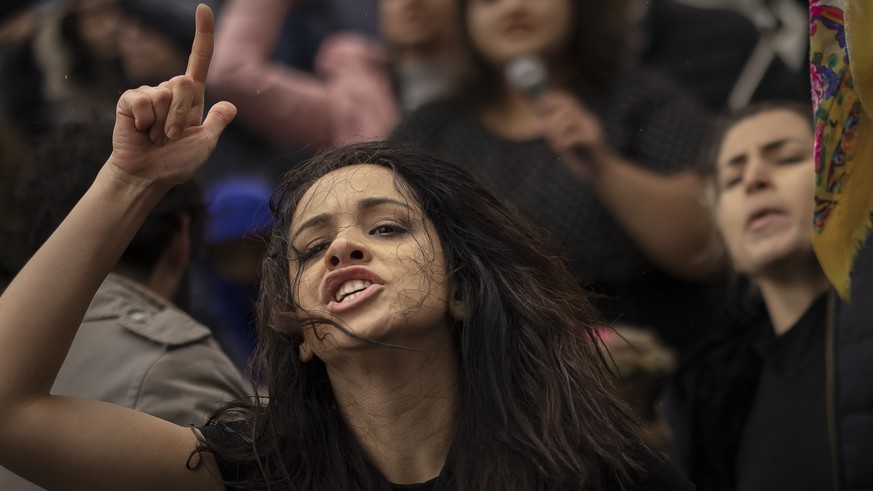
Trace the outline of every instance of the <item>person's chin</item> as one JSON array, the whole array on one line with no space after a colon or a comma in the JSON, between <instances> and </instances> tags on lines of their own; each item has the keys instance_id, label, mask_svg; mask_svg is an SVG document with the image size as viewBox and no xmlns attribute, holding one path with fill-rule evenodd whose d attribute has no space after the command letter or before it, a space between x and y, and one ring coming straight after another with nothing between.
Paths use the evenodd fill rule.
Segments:
<instances>
[{"instance_id":1,"label":"person's chin","mask_svg":"<svg viewBox=\"0 0 873 491\"><path fill-rule=\"evenodd\" d=\"M387 321L367 312L362 312L349 315L344 315L336 316L339 323L348 333L338 333L337 336L348 338L348 343L342 342L341 344L346 345L350 348L357 347L362 343L371 346L375 343L383 343L386 337L390 337L392 329L390 325Z\"/></svg>"},{"instance_id":2,"label":"person's chin","mask_svg":"<svg viewBox=\"0 0 873 491\"><path fill-rule=\"evenodd\" d=\"M788 241L784 241L786 242L769 244L767 248L762 248L754 253L752 262L755 266L755 270L763 272L783 270L787 267L793 267L802 254L795 242Z\"/></svg>"}]
</instances>

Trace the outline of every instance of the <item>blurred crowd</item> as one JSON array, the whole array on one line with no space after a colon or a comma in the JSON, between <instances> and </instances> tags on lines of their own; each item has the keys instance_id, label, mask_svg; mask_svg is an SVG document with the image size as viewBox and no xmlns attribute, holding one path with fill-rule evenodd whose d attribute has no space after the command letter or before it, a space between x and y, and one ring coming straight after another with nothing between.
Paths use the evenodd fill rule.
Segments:
<instances>
[{"instance_id":1,"label":"blurred crowd","mask_svg":"<svg viewBox=\"0 0 873 491\"><path fill-rule=\"evenodd\" d=\"M139 306L113 312L95 302L91 308L127 326L172 307L187 326L207 329L170 335L169 327L129 328L165 350L206 342L214 372L244 370L257 342L252 327L259 269L272 224L270 196L278 177L321 149L364 141L390 139L415 144L471 172L522 215L541 228L602 312L603 338L626 399L646 424L648 437L679 463L700 489L830 489L834 471L827 425L826 361L827 286L799 224L785 244L750 245L748 226L767 227L767 205L801 221L812 205L812 138L809 79L807 3L800 0L221 0L207 0L217 15L215 52L207 85L207 98L234 102L240 112L195 184L153 214L154 226L137 238L102 291L109 306L115 297L136 298ZM0 288L7 283L49 235L95 177L108 153L116 101L124 90L157 83L184 72L193 35L195 0L21 0L4 3L0 15ZM534 52L544 73L532 88L518 90L503 69ZM227 393L243 393L222 375L204 375L163 395L213 383ZM802 488L771 477L798 465L814 470ZM749 196L771 190L779 199L755 201L760 216L747 216ZM788 423L779 410L789 403L804 410ZM775 456L789 445L816 451ZM803 162L806 167L785 178L787 164ZM98 379L102 369L78 371Z\"/></svg>"}]
</instances>

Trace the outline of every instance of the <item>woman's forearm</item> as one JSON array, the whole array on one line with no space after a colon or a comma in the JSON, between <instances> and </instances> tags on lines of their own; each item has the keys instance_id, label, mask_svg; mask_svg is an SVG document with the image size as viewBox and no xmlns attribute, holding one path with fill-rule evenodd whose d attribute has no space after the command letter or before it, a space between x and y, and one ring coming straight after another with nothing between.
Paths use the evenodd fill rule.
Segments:
<instances>
[{"instance_id":1,"label":"woman's forearm","mask_svg":"<svg viewBox=\"0 0 873 491\"><path fill-rule=\"evenodd\" d=\"M328 93L325 83L312 75L292 68L271 59L286 15L298 2L286 0L235 0L227 3L222 12L221 29L216 38L216 54L212 64L209 82L210 91L214 96L232 101L239 106L239 119L249 127L279 146L310 145L327 145L330 134L330 125L326 108Z\"/></svg>"},{"instance_id":2,"label":"woman's forearm","mask_svg":"<svg viewBox=\"0 0 873 491\"><path fill-rule=\"evenodd\" d=\"M206 467L195 473L184 465L197 440L188 429L127 408L78 398L50 395L50 390L94 294L154 206L170 187L190 180L214 150L219 136L236 114L234 106L224 101L214 105L206 115L203 90L213 49L214 17L206 4L196 8L196 31L186 72L155 87L142 87L124 92L117 104L112 153L94 182L76 206L0 297L0 464L48 489L150 489L215 490L224 487L214 477L214 462L206 455Z\"/></svg>"},{"instance_id":3,"label":"woman's forearm","mask_svg":"<svg viewBox=\"0 0 873 491\"><path fill-rule=\"evenodd\" d=\"M685 171L670 175L661 175L640 167L612 153L605 152L596 157L599 161L590 179L601 199L616 219L656 265L677 277L694 280L706 278L722 265L723 258L715 238L710 212L705 204L703 177L692 171Z\"/></svg>"}]
</instances>

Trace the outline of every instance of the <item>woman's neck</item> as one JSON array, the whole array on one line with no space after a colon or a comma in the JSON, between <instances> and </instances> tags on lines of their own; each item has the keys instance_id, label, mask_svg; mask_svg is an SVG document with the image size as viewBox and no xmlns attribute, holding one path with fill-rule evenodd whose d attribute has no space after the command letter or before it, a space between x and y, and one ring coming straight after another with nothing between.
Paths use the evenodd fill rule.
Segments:
<instances>
[{"instance_id":1,"label":"woman's neck","mask_svg":"<svg viewBox=\"0 0 873 491\"><path fill-rule=\"evenodd\" d=\"M391 52L392 57L394 64L427 63L438 63L443 61L443 54L439 48L435 46L416 46L414 47L394 47Z\"/></svg>"},{"instance_id":2,"label":"woman's neck","mask_svg":"<svg viewBox=\"0 0 873 491\"><path fill-rule=\"evenodd\" d=\"M829 287L827 280L813 256L811 263L799 266L795 265L783 268L774 274L770 274L757 278L757 282L761 290L775 333L780 336L792 328L809 308L817 298L827 291Z\"/></svg>"},{"instance_id":3,"label":"woman's neck","mask_svg":"<svg viewBox=\"0 0 873 491\"><path fill-rule=\"evenodd\" d=\"M352 360L337 368L327 370L341 412L370 459L389 481L399 484L424 482L437 476L444 465L454 434L459 385L458 360L454 348L437 351L408 351L390 348L376 347L382 355L389 349L388 356L377 360L364 353L365 361L358 363Z\"/></svg>"},{"instance_id":4,"label":"woman's neck","mask_svg":"<svg viewBox=\"0 0 873 491\"><path fill-rule=\"evenodd\" d=\"M525 93L504 86L499 96L495 98L495 102L485 106L480 110L480 117L487 129L496 135L509 140L525 140L540 137L542 132L538 116L536 112L534 102Z\"/></svg>"},{"instance_id":5,"label":"woman's neck","mask_svg":"<svg viewBox=\"0 0 873 491\"><path fill-rule=\"evenodd\" d=\"M456 36L446 34L445 38L431 39L429 41L416 44L402 45L395 44L389 47L392 58L395 63L437 63L451 66L458 52L458 49Z\"/></svg>"}]
</instances>

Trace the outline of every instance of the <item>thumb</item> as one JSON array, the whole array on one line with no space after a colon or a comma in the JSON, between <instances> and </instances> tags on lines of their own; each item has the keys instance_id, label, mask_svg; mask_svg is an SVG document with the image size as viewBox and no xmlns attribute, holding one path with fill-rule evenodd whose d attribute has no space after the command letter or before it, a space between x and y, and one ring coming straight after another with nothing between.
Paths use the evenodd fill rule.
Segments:
<instances>
[{"instance_id":1,"label":"thumb","mask_svg":"<svg viewBox=\"0 0 873 491\"><path fill-rule=\"evenodd\" d=\"M237 109L232 103L225 101L215 103L209 111L204 121L201 125L204 131L213 141L217 141L219 137L226 127L230 124L237 114Z\"/></svg>"}]
</instances>

